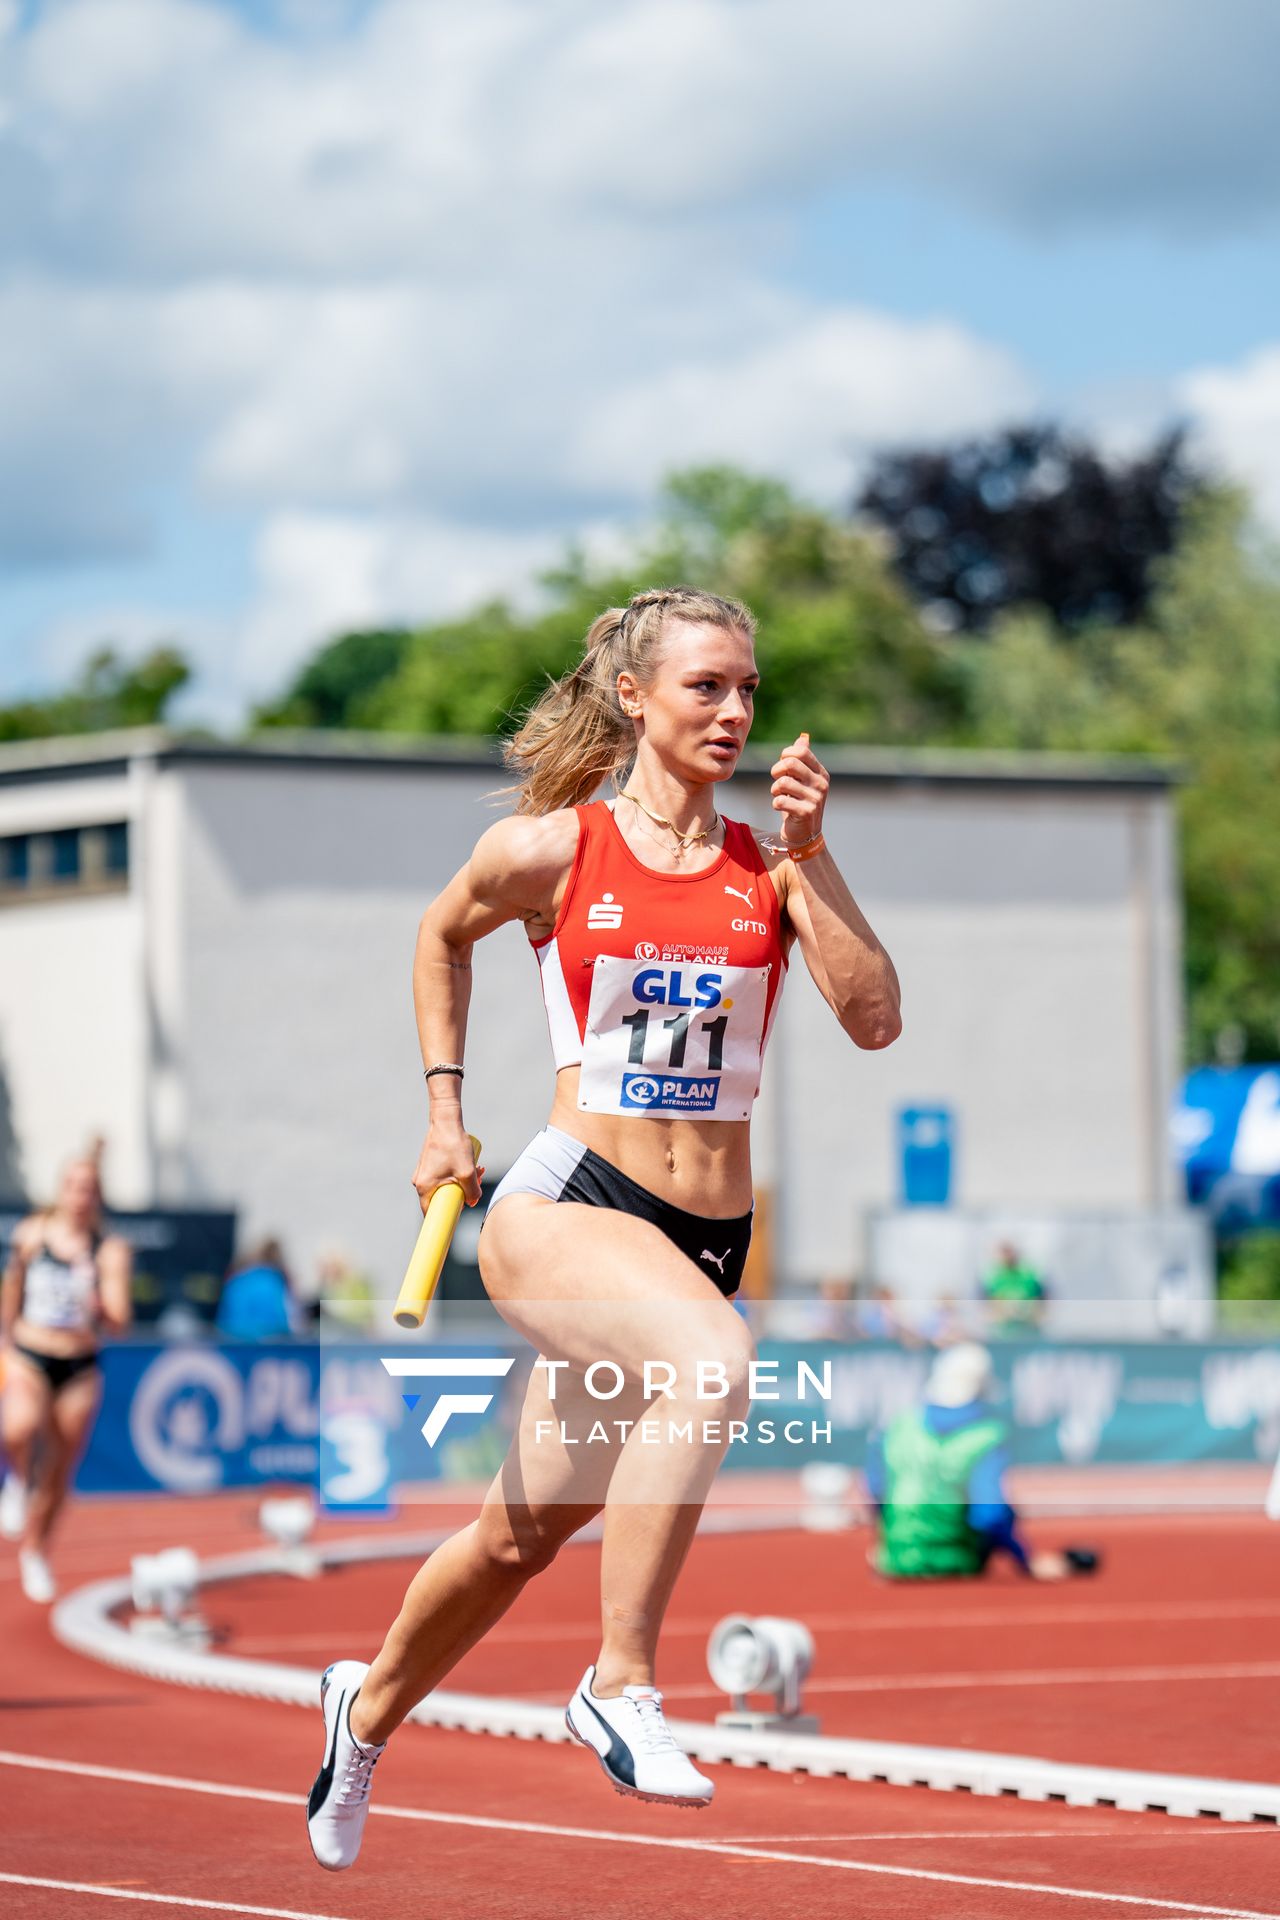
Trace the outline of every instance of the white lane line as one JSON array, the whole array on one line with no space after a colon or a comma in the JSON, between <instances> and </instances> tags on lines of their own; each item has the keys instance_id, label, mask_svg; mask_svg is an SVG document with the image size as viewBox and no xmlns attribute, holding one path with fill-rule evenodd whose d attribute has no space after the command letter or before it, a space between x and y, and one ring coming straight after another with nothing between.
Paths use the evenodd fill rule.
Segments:
<instances>
[{"instance_id":1,"label":"white lane line","mask_svg":"<svg viewBox=\"0 0 1280 1920\"><path fill-rule=\"evenodd\" d=\"M283 1633L271 1635L239 1635L233 1631L225 1645L231 1653L245 1656L267 1653L333 1652L339 1644L344 1651L334 1654L335 1658L357 1657L345 1650L363 1647L378 1648L386 1635L386 1627L305 1633Z\"/></svg>"},{"instance_id":2,"label":"white lane line","mask_svg":"<svg viewBox=\"0 0 1280 1920\"><path fill-rule=\"evenodd\" d=\"M162 1905L250 1916L261 1916L265 1920L336 1920L335 1916L322 1915L315 1912L217 1901L189 1896L121 1888L114 1886L0 1872L0 1883Z\"/></svg>"},{"instance_id":3,"label":"white lane line","mask_svg":"<svg viewBox=\"0 0 1280 1920\"><path fill-rule=\"evenodd\" d=\"M1280 1662L1228 1663L1205 1666L1169 1666L968 1671L927 1674L840 1676L805 1680L805 1695L828 1692L874 1693L1092 1684L1136 1684L1280 1678ZM706 1682L662 1685L664 1700L718 1698L715 1688ZM515 1697L546 1699L545 1689L536 1696L530 1692Z\"/></svg>"},{"instance_id":4,"label":"white lane line","mask_svg":"<svg viewBox=\"0 0 1280 1920\"><path fill-rule=\"evenodd\" d=\"M618 1830L599 1829L374 1804L372 1815L477 1830L642 1847L852 1872L865 1875L1007 1891L1032 1892L1069 1900L1087 1900L1144 1908L1148 1914L1174 1912L1206 1917L1210 1920L1280 1920L1280 1912L1216 1906L1162 1898L950 1872L815 1854L787 1852L728 1842L663 1837ZM0 1765L246 1800L299 1806L304 1796L77 1762L58 1761L0 1750ZM325 1916L290 1916L290 1920L326 1920Z\"/></svg>"},{"instance_id":5,"label":"white lane line","mask_svg":"<svg viewBox=\"0 0 1280 1920\"><path fill-rule=\"evenodd\" d=\"M932 1841L955 1842L969 1840L1007 1844L1023 1840L1071 1840L1101 1838L1131 1839L1135 1832L1133 1825L1089 1828L1072 1825L1051 1829L1007 1828L996 1830L967 1829L835 1832L716 1836L722 1842L742 1845L826 1842L866 1843ZM1263 1823L1234 1824L1207 1820L1198 1824L1187 1822L1165 1828L1160 1836L1181 1840L1263 1834L1280 1835L1280 1828ZM1148 1817L1143 1814L1116 1809L1119 1820L1135 1821Z\"/></svg>"},{"instance_id":6,"label":"white lane line","mask_svg":"<svg viewBox=\"0 0 1280 1920\"><path fill-rule=\"evenodd\" d=\"M64 1761L0 1750L0 1765L38 1771L236 1799L254 1800L277 1805L295 1806L301 1804L306 1796L261 1788L246 1788L241 1786L100 1765L92 1763ZM387 1812L387 1808L375 1808L374 1811Z\"/></svg>"},{"instance_id":7,"label":"white lane line","mask_svg":"<svg viewBox=\"0 0 1280 1920\"><path fill-rule=\"evenodd\" d=\"M806 1623L814 1632L928 1631L943 1628L949 1633L968 1629L1035 1630L1048 1625L1131 1624L1147 1628L1154 1620L1198 1622L1280 1618L1280 1605L1273 1601L1216 1603L1178 1602L1126 1603L1020 1611L990 1608L949 1612L806 1613ZM599 1621L500 1624L485 1637L491 1643L546 1643L583 1638L599 1632ZM334 1633L316 1633L236 1636L235 1652L333 1648ZM664 1637L704 1638L718 1623L718 1617L702 1619L670 1620L663 1626ZM386 1628L382 1624L347 1631L343 1637L350 1645L375 1640L380 1644Z\"/></svg>"}]
</instances>

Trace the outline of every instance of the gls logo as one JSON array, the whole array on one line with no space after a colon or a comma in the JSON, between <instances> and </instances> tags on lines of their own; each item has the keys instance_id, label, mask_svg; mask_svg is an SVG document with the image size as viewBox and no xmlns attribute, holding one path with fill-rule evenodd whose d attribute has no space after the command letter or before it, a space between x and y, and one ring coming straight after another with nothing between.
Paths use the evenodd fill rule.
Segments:
<instances>
[{"instance_id":1,"label":"gls logo","mask_svg":"<svg viewBox=\"0 0 1280 1920\"><path fill-rule=\"evenodd\" d=\"M612 930L621 926L624 909L623 905L615 902L614 895L610 892L605 892L600 901L589 905L586 924L589 930Z\"/></svg>"},{"instance_id":2,"label":"gls logo","mask_svg":"<svg viewBox=\"0 0 1280 1920\"><path fill-rule=\"evenodd\" d=\"M662 1004L678 1007L695 1007L707 1010L720 1004L722 997L722 976L717 972L700 972L692 982L692 998L684 989L684 973L682 968L672 968L668 979L665 969L654 967L641 970L633 978L632 991L638 1003L651 1005Z\"/></svg>"},{"instance_id":3,"label":"gls logo","mask_svg":"<svg viewBox=\"0 0 1280 1920\"><path fill-rule=\"evenodd\" d=\"M514 1356L504 1358L484 1359L404 1359L383 1357L381 1363L388 1373L398 1379L503 1379L514 1364ZM422 1428L423 1437L433 1448L452 1413L484 1413L495 1399L493 1392L459 1394L442 1392L435 1401ZM406 1404L416 1407L418 1396L405 1395Z\"/></svg>"}]
</instances>

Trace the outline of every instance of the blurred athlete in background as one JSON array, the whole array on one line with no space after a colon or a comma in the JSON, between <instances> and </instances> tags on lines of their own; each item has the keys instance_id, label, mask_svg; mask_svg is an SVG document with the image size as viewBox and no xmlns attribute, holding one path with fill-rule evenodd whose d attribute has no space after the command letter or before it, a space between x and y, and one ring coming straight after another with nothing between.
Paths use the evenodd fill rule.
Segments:
<instances>
[{"instance_id":1,"label":"blurred athlete in background","mask_svg":"<svg viewBox=\"0 0 1280 1920\"><path fill-rule=\"evenodd\" d=\"M6 1353L0 1425L8 1471L0 1501L0 1532L19 1541L20 1582L27 1598L42 1605L55 1598L56 1586L46 1555L50 1535L97 1414L102 1389L98 1350L101 1332L122 1333L131 1320L131 1250L120 1237L104 1235L102 1195L97 1157L73 1160L63 1172L55 1205L22 1221L15 1232L0 1290L0 1337Z\"/></svg>"}]
</instances>

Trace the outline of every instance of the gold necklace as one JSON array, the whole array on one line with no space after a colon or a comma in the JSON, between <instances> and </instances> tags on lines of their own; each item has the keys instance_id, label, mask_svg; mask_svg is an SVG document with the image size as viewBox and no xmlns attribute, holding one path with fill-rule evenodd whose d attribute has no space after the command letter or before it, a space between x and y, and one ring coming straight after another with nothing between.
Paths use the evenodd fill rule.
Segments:
<instances>
[{"instance_id":1,"label":"gold necklace","mask_svg":"<svg viewBox=\"0 0 1280 1920\"><path fill-rule=\"evenodd\" d=\"M660 850L679 861L683 859L683 848L671 846L669 839L664 839L660 833L655 831L642 817L635 822L637 826Z\"/></svg>"},{"instance_id":2,"label":"gold necklace","mask_svg":"<svg viewBox=\"0 0 1280 1920\"><path fill-rule=\"evenodd\" d=\"M653 812L633 794L624 789L618 789L619 795L629 800L656 825L666 828L674 837L678 844L669 850L678 861L682 859L689 848L707 840L721 822L718 813L713 810L713 819L708 828L694 833L682 834L671 821Z\"/></svg>"}]
</instances>

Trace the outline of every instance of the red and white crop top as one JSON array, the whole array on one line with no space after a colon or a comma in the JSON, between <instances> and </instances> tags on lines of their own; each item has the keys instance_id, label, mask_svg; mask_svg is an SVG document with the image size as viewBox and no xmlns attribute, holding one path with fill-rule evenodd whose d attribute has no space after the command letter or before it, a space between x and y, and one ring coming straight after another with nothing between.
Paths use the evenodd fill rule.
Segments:
<instances>
[{"instance_id":1,"label":"red and white crop top","mask_svg":"<svg viewBox=\"0 0 1280 1920\"><path fill-rule=\"evenodd\" d=\"M725 820L725 843L713 865L695 873L662 873L647 867L632 853L607 804L578 805L579 837L573 866L552 935L535 944L556 1068L580 1065L579 1109L637 1117L749 1119L785 970L779 901L749 826Z\"/></svg>"}]
</instances>

